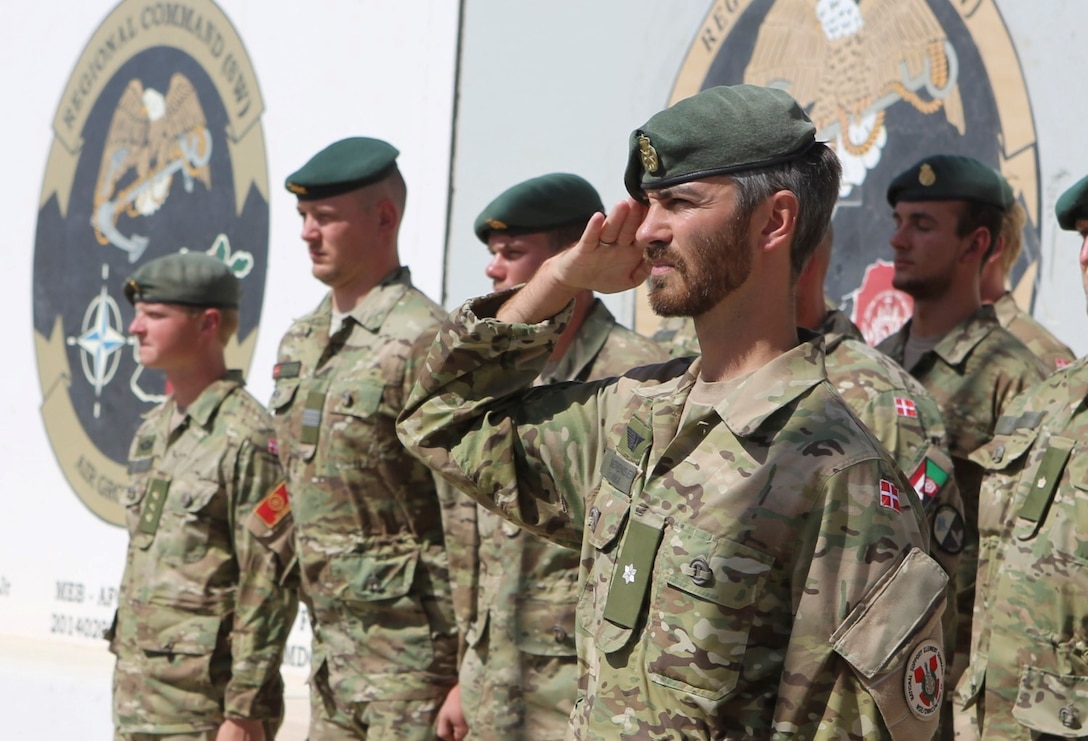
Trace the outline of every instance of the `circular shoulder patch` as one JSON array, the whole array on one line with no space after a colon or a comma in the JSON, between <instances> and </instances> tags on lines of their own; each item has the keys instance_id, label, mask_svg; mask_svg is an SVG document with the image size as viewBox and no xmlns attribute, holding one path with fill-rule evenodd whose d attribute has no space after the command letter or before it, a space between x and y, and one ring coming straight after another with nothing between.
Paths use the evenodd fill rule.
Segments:
<instances>
[{"instance_id":1,"label":"circular shoulder patch","mask_svg":"<svg viewBox=\"0 0 1088 741\"><path fill-rule=\"evenodd\" d=\"M934 515L932 526L932 541L943 551L953 555L962 552L966 539L965 524L962 514L952 506L946 504L940 506Z\"/></svg>"},{"instance_id":2,"label":"circular shoulder patch","mask_svg":"<svg viewBox=\"0 0 1088 741\"><path fill-rule=\"evenodd\" d=\"M943 699L943 683L945 664L941 648L934 640L924 640L916 647L907 665L904 680L904 691L908 707L916 718L926 721L936 719Z\"/></svg>"}]
</instances>

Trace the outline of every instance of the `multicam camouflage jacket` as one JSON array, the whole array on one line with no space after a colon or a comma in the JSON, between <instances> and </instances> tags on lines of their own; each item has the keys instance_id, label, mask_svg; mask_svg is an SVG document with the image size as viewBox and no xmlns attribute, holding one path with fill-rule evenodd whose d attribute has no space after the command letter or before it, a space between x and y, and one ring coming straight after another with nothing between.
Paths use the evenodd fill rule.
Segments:
<instances>
[{"instance_id":1,"label":"multicam camouflage jacket","mask_svg":"<svg viewBox=\"0 0 1088 741\"><path fill-rule=\"evenodd\" d=\"M473 301L450 318L442 329L399 425L402 439L440 473L489 508L534 532L581 551L578 646L581 674L571 733L575 737L612 739L622 735L734 738L806 737L927 739L933 734L944 687L940 624L947 576L929 556L922 509L909 483L825 380L821 340L806 341L756 372L730 383L721 401L679 423L701 361L676 360L609 380L530 388L565 320L513 326L488 318L506 295Z\"/></svg>"},{"instance_id":2,"label":"multicam camouflage jacket","mask_svg":"<svg viewBox=\"0 0 1088 741\"><path fill-rule=\"evenodd\" d=\"M932 351L925 353L909 371L926 389L937 402L945 422L956 478L964 505L966 536L957 576L959 625L954 657L959 668L965 665L970 638L978 553L978 514L981 468L970 456L991 439L998 419L1007 405L1021 392L1044 378L1047 372L1042 363L1017 339L999 326L992 306L981 306L978 311L949 332ZM900 330L883 341L877 348L901 364L911 324L909 320Z\"/></svg>"},{"instance_id":3,"label":"multicam camouflage jacket","mask_svg":"<svg viewBox=\"0 0 1088 741\"><path fill-rule=\"evenodd\" d=\"M1006 292L993 304L999 323L1024 344L1043 362L1049 372L1066 367L1075 360L1075 355L1070 348L1063 343L1033 317L1018 306L1011 293Z\"/></svg>"},{"instance_id":4,"label":"multicam camouflage jacket","mask_svg":"<svg viewBox=\"0 0 1088 741\"><path fill-rule=\"evenodd\" d=\"M478 585L478 594L468 598L469 614L457 614L473 649L480 649L480 656L470 652L459 673L462 703L474 739L563 739L569 726L568 716L576 699L578 677L575 640L575 611L578 599L579 551L561 546L521 529L472 502L472 517L453 517L447 525L447 542L455 591L463 585ZM662 346L617 324L600 299L594 302L571 345L558 362L550 362L535 383L541 385L569 380L592 380L620 375L630 368L668 359ZM466 526L474 528L468 532L460 532Z\"/></svg>"},{"instance_id":5,"label":"multicam camouflage jacket","mask_svg":"<svg viewBox=\"0 0 1088 741\"><path fill-rule=\"evenodd\" d=\"M930 525L931 553L945 568L950 575L954 575L964 543L963 503L954 477L943 418L935 401L920 383L895 362L865 343L860 332L842 311L828 311L820 330L824 334L826 351L825 365L828 379L858 417L890 453L900 468L908 477L923 504Z\"/></svg>"},{"instance_id":6,"label":"multicam camouflage jacket","mask_svg":"<svg viewBox=\"0 0 1088 741\"><path fill-rule=\"evenodd\" d=\"M178 734L214 730L225 718L262 720L273 730L283 715L282 683L279 672L284 645L298 608L297 593L289 568L293 561L290 512L287 508L281 468L269 448L271 420L264 408L243 389L240 374L234 373L210 386L179 416L172 397L146 414L132 444L129 459L130 484L124 496L130 540L110 647L117 657L114 679L114 721L117 732Z\"/></svg>"},{"instance_id":7,"label":"multicam camouflage jacket","mask_svg":"<svg viewBox=\"0 0 1088 741\"><path fill-rule=\"evenodd\" d=\"M371 290L330 337L331 299L328 295L314 312L296 321L282 339L274 372L275 387L270 404L295 521L303 596L315 625L312 672L327 672L327 684L334 696L327 699L341 707L376 700L412 700L442 696L456 680L456 639L440 510L431 472L403 449L393 427L433 333L444 312L411 285L409 271L400 267Z\"/></svg>"},{"instance_id":8,"label":"multicam camouflage jacket","mask_svg":"<svg viewBox=\"0 0 1088 741\"><path fill-rule=\"evenodd\" d=\"M986 472L981 492L979 527L981 542L971 661L957 689L957 738L1022 739L1084 737L1088 718L1088 518L1085 514L1088 503L1088 361L1082 360L1054 374L1013 402L998 421L994 439L972 457Z\"/></svg>"}]
</instances>

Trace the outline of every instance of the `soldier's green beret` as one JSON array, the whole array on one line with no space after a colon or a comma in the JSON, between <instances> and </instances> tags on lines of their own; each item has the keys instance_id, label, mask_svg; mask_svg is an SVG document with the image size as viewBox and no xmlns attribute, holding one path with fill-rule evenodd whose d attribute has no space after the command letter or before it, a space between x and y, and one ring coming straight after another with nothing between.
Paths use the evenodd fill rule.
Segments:
<instances>
[{"instance_id":1,"label":"soldier's green beret","mask_svg":"<svg viewBox=\"0 0 1088 741\"><path fill-rule=\"evenodd\" d=\"M634 198L645 201L643 190L659 189L688 181L764 167L796 159L805 154L815 142L816 128L799 104L784 90L748 85L711 87L656 114L631 134L625 180L626 189Z\"/></svg>"},{"instance_id":2,"label":"soldier's green beret","mask_svg":"<svg viewBox=\"0 0 1088 741\"><path fill-rule=\"evenodd\" d=\"M599 194L593 186L580 176L567 173L551 173L524 181L509 188L487 205L475 220L474 229L479 239L486 243L491 231L507 231L515 233L541 232L579 223L584 225L594 213L604 210Z\"/></svg>"},{"instance_id":3,"label":"soldier's green beret","mask_svg":"<svg viewBox=\"0 0 1088 741\"><path fill-rule=\"evenodd\" d=\"M1075 230L1077 219L1088 218L1088 175L1079 181L1061 195L1057 202L1055 210L1060 227L1064 230Z\"/></svg>"},{"instance_id":4,"label":"soldier's green beret","mask_svg":"<svg viewBox=\"0 0 1088 741\"><path fill-rule=\"evenodd\" d=\"M892 181L887 190L887 200L892 207L901 200L910 201L942 201L959 200L995 206L1003 210L1008 208L1012 200L1012 189L1000 174L991 167L974 158L962 155L942 154L924 158L899 174Z\"/></svg>"},{"instance_id":5,"label":"soldier's green beret","mask_svg":"<svg viewBox=\"0 0 1088 741\"><path fill-rule=\"evenodd\" d=\"M235 308L239 307L240 291L239 281L223 261L203 253L175 253L149 261L139 267L125 283L123 292L131 304L139 302L180 304L200 307Z\"/></svg>"},{"instance_id":6,"label":"soldier's green beret","mask_svg":"<svg viewBox=\"0 0 1088 741\"><path fill-rule=\"evenodd\" d=\"M286 179L285 187L302 201L329 198L377 182L394 171L399 150L383 140L364 137L354 137L335 142L316 154L304 165Z\"/></svg>"}]
</instances>

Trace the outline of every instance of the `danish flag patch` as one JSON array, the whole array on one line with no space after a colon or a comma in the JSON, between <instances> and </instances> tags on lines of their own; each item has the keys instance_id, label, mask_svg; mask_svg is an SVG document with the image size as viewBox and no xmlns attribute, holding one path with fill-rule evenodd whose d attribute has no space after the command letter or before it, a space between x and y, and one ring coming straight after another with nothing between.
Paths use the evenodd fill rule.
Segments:
<instances>
[{"instance_id":1,"label":"danish flag patch","mask_svg":"<svg viewBox=\"0 0 1088 741\"><path fill-rule=\"evenodd\" d=\"M912 399L901 397L895 397L894 401L897 415L912 418L917 418L917 412L915 404Z\"/></svg>"},{"instance_id":2,"label":"danish flag patch","mask_svg":"<svg viewBox=\"0 0 1088 741\"><path fill-rule=\"evenodd\" d=\"M901 512L900 498L898 488L891 482L887 480L881 479L880 484L880 505L893 510L897 512Z\"/></svg>"}]
</instances>

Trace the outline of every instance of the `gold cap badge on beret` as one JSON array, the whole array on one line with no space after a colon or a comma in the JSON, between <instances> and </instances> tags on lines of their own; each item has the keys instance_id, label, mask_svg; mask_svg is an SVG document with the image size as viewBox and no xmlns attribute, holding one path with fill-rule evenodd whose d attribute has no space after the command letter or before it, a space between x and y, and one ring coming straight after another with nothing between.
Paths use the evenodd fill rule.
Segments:
<instances>
[{"instance_id":1,"label":"gold cap badge on beret","mask_svg":"<svg viewBox=\"0 0 1088 741\"><path fill-rule=\"evenodd\" d=\"M638 139L642 164L645 171L651 174L655 173L659 166L659 159L655 148L651 145L649 137L643 134L639 134Z\"/></svg>"},{"instance_id":2,"label":"gold cap badge on beret","mask_svg":"<svg viewBox=\"0 0 1088 741\"><path fill-rule=\"evenodd\" d=\"M498 230L500 231L508 229L508 225L500 220L491 218L486 220L486 224L493 230Z\"/></svg>"},{"instance_id":3,"label":"gold cap badge on beret","mask_svg":"<svg viewBox=\"0 0 1088 741\"><path fill-rule=\"evenodd\" d=\"M920 168L918 178L920 184L927 187L932 186L936 181L936 176L934 171L928 163L924 163Z\"/></svg>"},{"instance_id":4,"label":"gold cap badge on beret","mask_svg":"<svg viewBox=\"0 0 1088 741\"><path fill-rule=\"evenodd\" d=\"M297 195L304 195L307 193L307 189L304 186L289 182L285 185L289 191Z\"/></svg>"}]
</instances>

